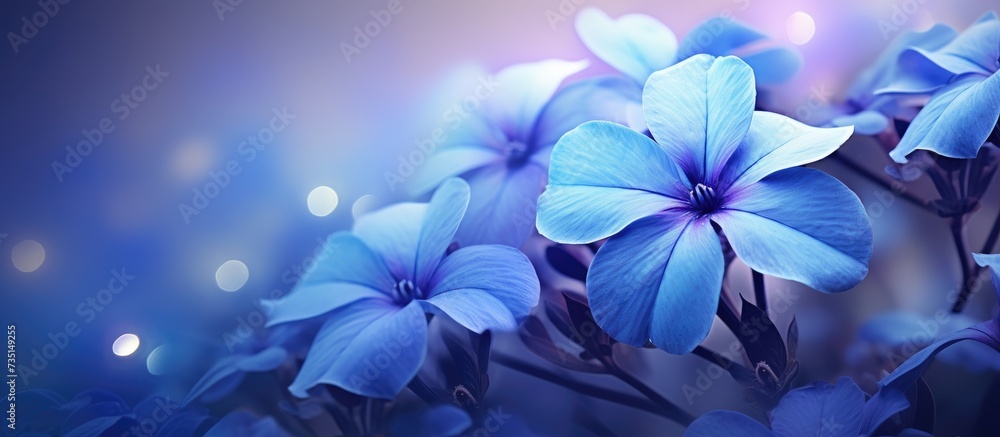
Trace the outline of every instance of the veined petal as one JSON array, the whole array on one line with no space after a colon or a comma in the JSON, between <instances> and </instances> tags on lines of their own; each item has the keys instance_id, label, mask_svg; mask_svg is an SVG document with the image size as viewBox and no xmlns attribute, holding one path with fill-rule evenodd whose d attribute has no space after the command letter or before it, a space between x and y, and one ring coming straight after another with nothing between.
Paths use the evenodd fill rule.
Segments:
<instances>
[{"instance_id":1,"label":"veined petal","mask_svg":"<svg viewBox=\"0 0 1000 437\"><path fill-rule=\"evenodd\" d=\"M574 82L559 90L543 111L539 119L534 133L532 161L537 163L544 168L548 168L551 150L560 138L573 129L588 121L603 120L626 125L640 132L646 129L641 113L641 100L642 86L629 79L619 76L602 76ZM633 112L637 112L639 120L635 120Z\"/></svg>"},{"instance_id":2,"label":"veined petal","mask_svg":"<svg viewBox=\"0 0 1000 437\"><path fill-rule=\"evenodd\" d=\"M308 397L307 390L319 384L330 384L359 395L384 399L392 399L404 388L417 372L425 357L427 346L426 320L421 305L416 300L402 308L386 302L371 300L366 300L341 309L330 318L317 334L316 339L296 379L288 388L293 395L302 398Z\"/></svg>"},{"instance_id":3,"label":"veined petal","mask_svg":"<svg viewBox=\"0 0 1000 437\"><path fill-rule=\"evenodd\" d=\"M724 261L720 241L707 217L691 221L680 236L667 259L652 315L650 339L659 348L675 354L685 354L694 350L708 335L716 314L724 271Z\"/></svg>"},{"instance_id":4,"label":"veined petal","mask_svg":"<svg viewBox=\"0 0 1000 437\"><path fill-rule=\"evenodd\" d=\"M639 84L644 84L650 74L667 67L675 62L678 45L677 38L668 27L654 18L643 14L629 14L613 19L597 8L589 7L578 13L575 23L577 33L583 42L596 56L609 65L628 76Z\"/></svg>"},{"instance_id":5,"label":"veined petal","mask_svg":"<svg viewBox=\"0 0 1000 437\"><path fill-rule=\"evenodd\" d=\"M994 11L986 14L946 45L936 50L929 50L918 47L911 48L912 53L921 55L931 62L955 75L970 73L986 75L996 72L1000 67L1000 21Z\"/></svg>"},{"instance_id":6,"label":"veined petal","mask_svg":"<svg viewBox=\"0 0 1000 437\"><path fill-rule=\"evenodd\" d=\"M742 144L733 154L726 166L722 179L721 187L744 187L754 183L777 171L813 162L823 158L834 152L849 138L853 131L853 127L829 128L818 128L809 126L782 115L756 110L748 132Z\"/></svg>"},{"instance_id":7,"label":"veined petal","mask_svg":"<svg viewBox=\"0 0 1000 437\"><path fill-rule=\"evenodd\" d=\"M926 89L942 85L942 80L947 81L947 77L936 77L934 72L941 69L935 67L929 72L918 66L906 65L906 60L901 58L901 54L909 48L919 48L927 50L937 50L956 37L958 33L948 25L938 24L923 32L907 31L895 38L873 63L871 67L861 72L848 89L847 94L848 100L856 102L864 107L868 107L876 93L887 87L895 87L897 92L912 93L920 89ZM904 76L911 77L904 80Z\"/></svg>"},{"instance_id":8,"label":"veined petal","mask_svg":"<svg viewBox=\"0 0 1000 437\"><path fill-rule=\"evenodd\" d=\"M802 57L796 52L790 49L782 47L773 47L740 56L743 61L752 68L757 85L772 85L787 82L799 71L802 65Z\"/></svg>"},{"instance_id":9,"label":"veined petal","mask_svg":"<svg viewBox=\"0 0 1000 437\"><path fill-rule=\"evenodd\" d=\"M351 233L343 232L337 232L328 238L317 259L314 267L305 274L298 285L302 287L334 282L355 284L382 291L391 290L395 282L391 272L382 259L359 238Z\"/></svg>"},{"instance_id":10,"label":"veined petal","mask_svg":"<svg viewBox=\"0 0 1000 437\"><path fill-rule=\"evenodd\" d=\"M852 288L867 275L873 240L871 227L862 204L855 194L836 179L817 170L804 168L792 168L775 173L759 182L731 195L725 201L724 207L711 217L721 226L738 257L755 270L770 275L797 281L823 292L839 292Z\"/></svg>"},{"instance_id":11,"label":"veined petal","mask_svg":"<svg viewBox=\"0 0 1000 437\"><path fill-rule=\"evenodd\" d=\"M741 413L723 410L714 410L703 415L690 424L684 433L684 437L713 437L733 435L739 435L747 437L776 437L776 434L759 422Z\"/></svg>"},{"instance_id":12,"label":"veined petal","mask_svg":"<svg viewBox=\"0 0 1000 437\"><path fill-rule=\"evenodd\" d=\"M423 221L417 246L414 276L419 288L425 285L442 258L451 244L464 216L469 203L470 191L469 185L463 180L458 178L451 178L441 184L432 197Z\"/></svg>"},{"instance_id":13,"label":"veined petal","mask_svg":"<svg viewBox=\"0 0 1000 437\"><path fill-rule=\"evenodd\" d=\"M678 53L678 58L683 59L703 53L715 56L731 55L733 51L751 43L765 39L766 35L728 18L716 17L705 21L690 31L681 43Z\"/></svg>"},{"instance_id":14,"label":"veined petal","mask_svg":"<svg viewBox=\"0 0 1000 437\"><path fill-rule=\"evenodd\" d=\"M491 78L490 82L497 89L488 99L484 100L480 109L485 117L491 121L510 138L525 141L529 138L536 121L542 109L553 95L564 80L570 76L581 71L588 66L588 61L582 60L573 62L561 60L546 60L537 62L520 64L508 67L496 74L495 79Z\"/></svg>"},{"instance_id":15,"label":"veined petal","mask_svg":"<svg viewBox=\"0 0 1000 437\"><path fill-rule=\"evenodd\" d=\"M713 295L716 304L721 283L722 259L720 246L714 249L719 257L708 248L711 238L706 233L712 229L707 221L694 219L688 212L668 211L636 221L605 243L598 252L587 276L588 297L595 320L601 328L618 341L636 346L642 346L655 334L654 343L670 352L680 353L692 343L697 344L694 338L705 328L699 324L704 317L702 301ZM670 308L673 303L689 302L697 307L683 309L692 313L691 317L677 316L677 320L670 320L680 308ZM690 322L691 326L676 326Z\"/></svg>"},{"instance_id":16,"label":"veined petal","mask_svg":"<svg viewBox=\"0 0 1000 437\"><path fill-rule=\"evenodd\" d=\"M269 308L267 326L271 327L279 324L313 318L363 299L374 299L388 302L392 299L383 291L360 285L340 282L341 283L324 283L298 287L286 296L276 300L266 300L261 302L262 306Z\"/></svg>"},{"instance_id":17,"label":"veined petal","mask_svg":"<svg viewBox=\"0 0 1000 437\"><path fill-rule=\"evenodd\" d=\"M752 69L736 57L715 58L708 55L697 55L671 67L653 74L647 82L643 94L643 106L650 131L659 144L672 156L691 181L713 184L724 164L743 139L751 125L756 94Z\"/></svg>"},{"instance_id":18,"label":"veined petal","mask_svg":"<svg viewBox=\"0 0 1000 437\"><path fill-rule=\"evenodd\" d=\"M470 330L480 333L488 329L512 330L516 328L519 320L527 316L532 308L538 303L540 287L534 268L524 254L511 247L499 245L480 245L461 248L445 258L431 280L430 296L427 302Z\"/></svg>"},{"instance_id":19,"label":"veined petal","mask_svg":"<svg viewBox=\"0 0 1000 437\"><path fill-rule=\"evenodd\" d=\"M687 197L689 184L667 155L649 138L623 126L607 122L588 122L566 134L553 150L549 172L549 185L539 199L537 225L540 233L553 240L565 243L582 243L596 241L616 233L635 220L662 210L679 205Z\"/></svg>"},{"instance_id":20,"label":"veined petal","mask_svg":"<svg viewBox=\"0 0 1000 437\"><path fill-rule=\"evenodd\" d=\"M424 203L401 203L386 207L362 216L355 223L352 232L370 248L379 254L391 272L394 278L412 278L414 274L414 268L417 248L421 227L428 205Z\"/></svg>"},{"instance_id":21,"label":"veined petal","mask_svg":"<svg viewBox=\"0 0 1000 437\"><path fill-rule=\"evenodd\" d=\"M848 377L841 377L835 385L822 381L791 391L784 396L772 414L772 431L779 436L858 437L862 422L862 413L865 402L865 393Z\"/></svg>"},{"instance_id":22,"label":"veined petal","mask_svg":"<svg viewBox=\"0 0 1000 437\"><path fill-rule=\"evenodd\" d=\"M518 168L510 168L505 164L485 167L466 176L471 189L471 196L467 211L454 239L462 247L480 244L501 244L513 247L520 247L534 231L538 197L542 189L545 170L534 162L529 162Z\"/></svg>"},{"instance_id":23,"label":"veined petal","mask_svg":"<svg viewBox=\"0 0 1000 437\"><path fill-rule=\"evenodd\" d=\"M929 150L947 157L968 159L977 156L979 149L990 135L1000 116L1000 74L994 74L984 79L982 76L971 76L942 88L916 116L897 146L889 155L897 162L903 163L907 161L906 156L917 149Z\"/></svg>"}]
</instances>

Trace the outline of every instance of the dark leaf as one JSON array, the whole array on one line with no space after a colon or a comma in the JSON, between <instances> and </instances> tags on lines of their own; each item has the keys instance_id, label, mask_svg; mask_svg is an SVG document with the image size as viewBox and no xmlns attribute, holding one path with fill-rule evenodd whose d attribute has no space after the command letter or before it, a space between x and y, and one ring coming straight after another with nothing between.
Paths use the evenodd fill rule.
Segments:
<instances>
[{"instance_id":1,"label":"dark leaf","mask_svg":"<svg viewBox=\"0 0 1000 437\"><path fill-rule=\"evenodd\" d=\"M767 364L773 373L779 377L783 374L788 361L784 343L779 332L767 315L757 307L745 300L741 295L742 305L740 328L736 334L743 345L752 366L757 366L762 362Z\"/></svg>"},{"instance_id":2,"label":"dark leaf","mask_svg":"<svg viewBox=\"0 0 1000 437\"><path fill-rule=\"evenodd\" d=\"M588 270L588 267L570 253L562 246L551 246L546 249L546 259L553 268L564 275L585 283Z\"/></svg>"}]
</instances>

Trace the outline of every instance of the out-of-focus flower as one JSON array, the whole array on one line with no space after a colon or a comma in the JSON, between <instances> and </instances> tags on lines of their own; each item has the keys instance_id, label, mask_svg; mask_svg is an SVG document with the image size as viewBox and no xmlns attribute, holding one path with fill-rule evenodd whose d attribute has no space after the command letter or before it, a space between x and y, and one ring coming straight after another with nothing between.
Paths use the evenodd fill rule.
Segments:
<instances>
[{"instance_id":1,"label":"out-of-focus flower","mask_svg":"<svg viewBox=\"0 0 1000 437\"><path fill-rule=\"evenodd\" d=\"M547 60L511 66L495 75L495 92L481 102L476 112L458 126L417 171L412 186L414 192L421 194L429 192L450 177L458 176L468 181L472 194L465 220L455 234L455 240L462 246L482 244L502 244L519 248L534 230L535 205L542 188L551 148L564 133L585 121L591 120L581 106L584 96L576 92L555 94L562 81L588 66L587 61Z\"/></svg>"},{"instance_id":2,"label":"out-of-focus flower","mask_svg":"<svg viewBox=\"0 0 1000 437\"><path fill-rule=\"evenodd\" d=\"M915 150L928 150L943 156L963 159L976 157L983 144L995 133L1000 115L1000 75L996 74L1000 67L1000 19L991 11L948 43L935 49L913 46L905 50L899 57L900 74L892 84L878 94L902 96L919 96L933 94L929 102L915 117L897 146L889 155L896 161L904 164L908 155Z\"/></svg>"},{"instance_id":3,"label":"out-of-focus flower","mask_svg":"<svg viewBox=\"0 0 1000 437\"><path fill-rule=\"evenodd\" d=\"M600 118L622 123L641 131L647 130L641 107L642 89L649 77L656 72L697 54L708 54L714 56L736 55L742 58L754 71L757 85L765 86L786 82L797 72L801 65L801 58L796 52L784 47L760 47L767 36L731 19L719 17L710 19L697 26L680 43L670 28L654 18L644 14L629 14L613 19L597 8L586 8L577 15L575 23L577 34L594 55L626 76L628 80L613 78L600 78L600 83L591 81L594 89L603 88L618 94L617 98L603 98L602 103L619 111L619 118Z\"/></svg>"},{"instance_id":4,"label":"out-of-focus flower","mask_svg":"<svg viewBox=\"0 0 1000 437\"><path fill-rule=\"evenodd\" d=\"M553 151L548 186L539 200L538 228L541 234L560 243L581 244L612 237L599 250L587 276L588 299L597 324L619 342L643 347L650 339L658 347L673 353L689 353L706 337L716 314L724 268L723 252L714 224L723 230L736 255L756 271L804 283L823 292L838 292L851 288L866 276L872 248L871 229L860 200L839 181L817 170L793 167L818 160L837 149L851 135L851 128L817 129L776 114L754 110L755 92L752 69L738 58L697 55L650 76L643 93L643 108L654 140L633 130L610 122L587 122L563 137Z\"/></svg>"},{"instance_id":5,"label":"out-of-focus flower","mask_svg":"<svg viewBox=\"0 0 1000 437\"><path fill-rule=\"evenodd\" d=\"M850 436L872 435L888 416L875 423L864 421L870 412L879 409L871 401L867 402L865 393L848 377L841 377L835 385L822 381L790 391L773 411L770 417L770 429L751 417L732 411L718 410L707 413L693 422L685 432L686 437L711 437L727 435L739 435L751 437ZM907 429L892 435L903 436L932 436L928 433L915 429Z\"/></svg>"},{"instance_id":6,"label":"out-of-focus flower","mask_svg":"<svg viewBox=\"0 0 1000 437\"><path fill-rule=\"evenodd\" d=\"M484 245L463 247L453 252L449 250L469 203L469 185L455 177L443 183L428 204L407 203L389 207L359 218L352 233L341 232L330 237L325 253L331 253L286 297L274 302L268 326L320 317L325 319L299 373L289 389L297 397L307 397L306 390L318 384L330 384L363 396L391 399L413 378L424 360L427 348L427 326L425 312L445 314L470 330L480 332L490 329L513 330L537 303L539 292L538 280L528 258L514 248L498 245Z\"/></svg>"},{"instance_id":7,"label":"out-of-focus flower","mask_svg":"<svg viewBox=\"0 0 1000 437\"><path fill-rule=\"evenodd\" d=\"M924 50L937 50L956 37L956 31L948 26L939 24L923 32L909 31L898 36L879 56L868 69L864 70L848 88L845 101L841 104L829 106L820 124L831 126L854 126L855 132L865 135L874 135L886 133L896 137L889 148L895 147L898 138L891 122L895 119L911 120L916 114L922 99L888 94L876 94L876 92L890 86L896 78L905 73L898 60L903 52L912 48Z\"/></svg>"}]
</instances>

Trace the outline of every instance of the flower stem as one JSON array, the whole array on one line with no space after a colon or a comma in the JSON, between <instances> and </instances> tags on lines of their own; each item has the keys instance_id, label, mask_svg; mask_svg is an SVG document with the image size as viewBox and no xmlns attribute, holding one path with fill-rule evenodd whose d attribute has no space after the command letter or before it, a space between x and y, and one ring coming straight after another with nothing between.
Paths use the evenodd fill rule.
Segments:
<instances>
[{"instance_id":1,"label":"flower stem","mask_svg":"<svg viewBox=\"0 0 1000 437\"><path fill-rule=\"evenodd\" d=\"M723 289L723 296L720 296L719 304L717 310L717 315L734 334L740 333L740 320L733 309L729 304L727 300L723 297L726 293L726 289Z\"/></svg>"},{"instance_id":2,"label":"flower stem","mask_svg":"<svg viewBox=\"0 0 1000 437\"><path fill-rule=\"evenodd\" d=\"M959 313L963 310L966 303L972 290L970 286L972 271L969 260L969 254L967 250L965 227L962 217L956 217L951 220L951 232L959 257L962 279L959 297L954 304L951 311L953 313Z\"/></svg>"},{"instance_id":3,"label":"flower stem","mask_svg":"<svg viewBox=\"0 0 1000 437\"><path fill-rule=\"evenodd\" d=\"M700 345L693 351L693 354L702 358L727 370L731 368L736 363L726 357L716 353Z\"/></svg>"},{"instance_id":4,"label":"flower stem","mask_svg":"<svg viewBox=\"0 0 1000 437\"><path fill-rule=\"evenodd\" d=\"M694 418L686 413L682 415L676 415L645 399L602 387L592 385L566 377L506 355L494 352L492 358L494 362L510 369L556 384L585 395L652 413L685 425L691 422Z\"/></svg>"},{"instance_id":5,"label":"flower stem","mask_svg":"<svg viewBox=\"0 0 1000 437\"><path fill-rule=\"evenodd\" d=\"M872 182L888 190L911 204L931 213L937 214L937 211L932 208L927 201L918 198L910 193L903 191L873 172L847 158L838 152L834 152L830 157L837 162Z\"/></svg>"},{"instance_id":6,"label":"flower stem","mask_svg":"<svg viewBox=\"0 0 1000 437\"><path fill-rule=\"evenodd\" d=\"M766 293L763 274L752 269L753 282L755 295L755 301L758 308L766 315L768 311Z\"/></svg>"},{"instance_id":7,"label":"flower stem","mask_svg":"<svg viewBox=\"0 0 1000 437\"><path fill-rule=\"evenodd\" d=\"M615 364L608 366L610 372L619 379L628 384L640 392L664 411L668 413L669 417L687 427L695 418L648 386L637 378Z\"/></svg>"}]
</instances>

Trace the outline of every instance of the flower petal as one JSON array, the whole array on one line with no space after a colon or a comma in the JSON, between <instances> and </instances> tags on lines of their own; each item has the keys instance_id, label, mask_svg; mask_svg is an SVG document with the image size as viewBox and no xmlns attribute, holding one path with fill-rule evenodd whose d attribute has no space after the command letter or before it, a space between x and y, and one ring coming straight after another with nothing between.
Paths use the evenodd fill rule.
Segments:
<instances>
[{"instance_id":1,"label":"flower petal","mask_svg":"<svg viewBox=\"0 0 1000 437\"><path fill-rule=\"evenodd\" d=\"M360 285L348 283L326 283L313 285L297 287L288 295L276 300L261 300L262 307L269 309L267 327L316 317L363 299L372 299L390 301L390 297L385 292Z\"/></svg>"},{"instance_id":2,"label":"flower petal","mask_svg":"<svg viewBox=\"0 0 1000 437\"><path fill-rule=\"evenodd\" d=\"M587 278L588 299L595 319L600 327L618 341L636 346L644 346L652 336L656 345L672 353L683 353L694 348L707 332L704 322L707 317L710 326L716 307L707 308L705 303L710 299L716 305L721 284L723 263L720 246L717 237L712 248L714 232L707 220L694 220L689 213L668 211L638 220L603 245L596 255Z\"/></svg>"},{"instance_id":3,"label":"flower petal","mask_svg":"<svg viewBox=\"0 0 1000 437\"><path fill-rule=\"evenodd\" d=\"M520 64L508 67L496 74L495 79L489 78L496 90L480 107L481 113L512 140L526 141L529 139L537 119L543 108L564 80L570 76L581 71L588 66L588 61L545 60L537 62Z\"/></svg>"},{"instance_id":4,"label":"flower petal","mask_svg":"<svg viewBox=\"0 0 1000 437\"><path fill-rule=\"evenodd\" d=\"M685 59L702 53L717 56L722 56L732 54L734 50L738 49L748 44L768 38L763 34L731 19L722 17L714 17L703 22L689 32L680 45L678 53L678 59Z\"/></svg>"},{"instance_id":5,"label":"flower petal","mask_svg":"<svg viewBox=\"0 0 1000 437\"><path fill-rule=\"evenodd\" d=\"M741 56L739 57L752 68L758 86L779 84L789 81L801 68L803 61L801 56L796 52L790 49L782 47L772 47Z\"/></svg>"},{"instance_id":6,"label":"flower petal","mask_svg":"<svg viewBox=\"0 0 1000 437\"><path fill-rule=\"evenodd\" d=\"M469 203L470 191L469 185L463 180L458 178L451 178L442 183L432 196L422 223L417 247L414 277L418 287L423 287L442 259L451 244L464 216Z\"/></svg>"},{"instance_id":7,"label":"flower petal","mask_svg":"<svg viewBox=\"0 0 1000 437\"><path fill-rule=\"evenodd\" d=\"M482 244L501 244L519 248L534 230L538 196L541 192L545 170L532 161L519 168L511 168L504 164L485 167L467 176L471 189L471 196L465 216L454 238L461 247Z\"/></svg>"},{"instance_id":8,"label":"flower petal","mask_svg":"<svg viewBox=\"0 0 1000 437\"><path fill-rule=\"evenodd\" d=\"M772 429L776 435L786 436L856 437L859 433L862 423L862 413L865 402L865 393L848 377L841 377L835 385L822 381L791 391L785 395L772 413Z\"/></svg>"},{"instance_id":9,"label":"flower petal","mask_svg":"<svg viewBox=\"0 0 1000 437\"><path fill-rule=\"evenodd\" d=\"M690 424L684 433L684 437L713 437L735 435L750 437L775 437L775 434L761 423L741 413L723 410L714 410L703 415Z\"/></svg>"},{"instance_id":10,"label":"flower petal","mask_svg":"<svg viewBox=\"0 0 1000 437\"><path fill-rule=\"evenodd\" d=\"M413 278L416 252L422 224L428 205L424 203L401 203L386 207L359 217L351 231L381 257L391 272L394 278Z\"/></svg>"},{"instance_id":11,"label":"flower petal","mask_svg":"<svg viewBox=\"0 0 1000 437\"><path fill-rule=\"evenodd\" d=\"M911 48L909 53L904 53L903 56L920 54L929 61L954 75L970 73L989 75L1000 69L1000 22L995 12L989 12L944 46L936 50L929 50L918 47Z\"/></svg>"},{"instance_id":12,"label":"flower petal","mask_svg":"<svg viewBox=\"0 0 1000 437\"><path fill-rule=\"evenodd\" d=\"M1000 72L984 79L980 76L971 76L953 83L941 89L916 116L897 146L890 154L895 161L901 163L907 162L906 156L917 149L929 150L941 155L954 158L975 158L980 148L989 136L1000 117Z\"/></svg>"},{"instance_id":13,"label":"flower petal","mask_svg":"<svg viewBox=\"0 0 1000 437\"><path fill-rule=\"evenodd\" d=\"M304 275L298 286L303 287L329 283L350 283L385 292L392 289L395 282L391 272L382 259L357 236L346 232L338 232L329 236L316 261L314 267Z\"/></svg>"},{"instance_id":14,"label":"flower petal","mask_svg":"<svg viewBox=\"0 0 1000 437\"><path fill-rule=\"evenodd\" d=\"M480 245L461 248L445 258L431 280L432 287L427 302L470 330L480 333L488 329L512 330L517 327L518 321L526 317L538 302L540 290L539 282L532 265L525 255L512 247L497 245Z\"/></svg>"},{"instance_id":15,"label":"flower petal","mask_svg":"<svg viewBox=\"0 0 1000 437\"><path fill-rule=\"evenodd\" d=\"M996 294L998 302L1000 302L1000 254L987 254L973 253L974 259L979 266L984 267L988 267L990 270L992 283L994 287L994 291Z\"/></svg>"},{"instance_id":16,"label":"flower petal","mask_svg":"<svg viewBox=\"0 0 1000 437\"><path fill-rule=\"evenodd\" d=\"M743 139L751 125L756 96L753 70L737 57L714 58L708 55L697 55L671 67L653 74L647 82L643 94L643 106L650 131L659 144L672 156L691 181L713 184L724 164Z\"/></svg>"},{"instance_id":17,"label":"flower petal","mask_svg":"<svg viewBox=\"0 0 1000 437\"><path fill-rule=\"evenodd\" d=\"M777 172L727 199L724 208L711 217L725 232L737 256L754 270L770 275L797 281L823 292L840 292L853 287L867 275L867 264L872 252L872 230L863 206L855 194L837 180L817 170L802 168L793 168Z\"/></svg>"},{"instance_id":18,"label":"flower petal","mask_svg":"<svg viewBox=\"0 0 1000 437\"><path fill-rule=\"evenodd\" d=\"M493 164L503 164L503 157L498 150L491 147L472 147L463 145L463 146L442 147L431 154L415 173L411 185L411 193L418 195L425 194L438 186L444 181L452 177L460 176L479 168Z\"/></svg>"},{"instance_id":19,"label":"flower petal","mask_svg":"<svg viewBox=\"0 0 1000 437\"><path fill-rule=\"evenodd\" d=\"M539 199L537 225L540 233L553 240L564 243L586 243L605 238L616 233L637 219L674 206L679 206L688 193L687 181L666 154L649 138L623 126L608 122L595 121L584 124L565 135L554 148L549 171L549 185Z\"/></svg>"},{"instance_id":20,"label":"flower petal","mask_svg":"<svg viewBox=\"0 0 1000 437\"><path fill-rule=\"evenodd\" d=\"M838 117L831 120L830 125L837 127L854 126L854 132L864 135L876 135L886 130L889 125L889 118L879 111L870 110L867 110L855 113Z\"/></svg>"},{"instance_id":21,"label":"flower petal","mask_svg":"<svg viewBox=\"0 0 1000 437\"><path fill-rule=\"evenodd\" d=\"M678 45L677 38L669 28L655 18L642 14L629 14L613 19L597 8L589 7L578 13L575 23L577 33L583 42L596 56L609 65L628 76L639 84L644 84L649 75L656 71L666 68L675 62Z\"/></svg>"},{"instance_id":22,"label":"flower petal","mask_svg":"<svg viewBox=\"0 0 1000 437\"><path fill-rule=\"evenodd\" d=\"M853 130L851 127L831 128L818 128L809 126L787 117L770 112L756 111L749 130L742 144L734 153L726 165L721 186L725 187L750 185L777 171L813 162L823 158L832 153L849 138Z\"/></svg>"},{"instance_id":23,"label":"flower petal","mask_svg":"<svg viewBox=\"0 0 1000 437\"><path fill-rule=\"evenodd\" d=\"M384 399L393 399L414 376L425 358L427 346L426 320L421 306L416 300L402 308L390 303L373 300L364 300L339 310L322 327L296 379L288 388L293 395L302 398L308 397L307 390L319 384L330 384L359 395Z\"/></svg>"}]
</instances>

